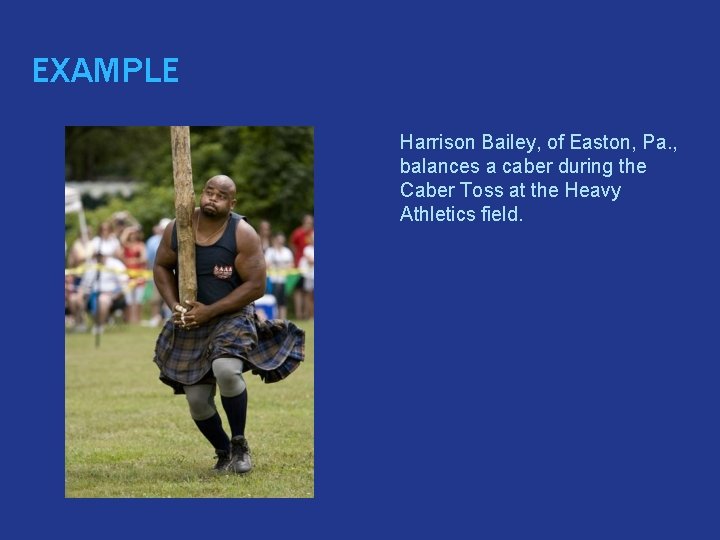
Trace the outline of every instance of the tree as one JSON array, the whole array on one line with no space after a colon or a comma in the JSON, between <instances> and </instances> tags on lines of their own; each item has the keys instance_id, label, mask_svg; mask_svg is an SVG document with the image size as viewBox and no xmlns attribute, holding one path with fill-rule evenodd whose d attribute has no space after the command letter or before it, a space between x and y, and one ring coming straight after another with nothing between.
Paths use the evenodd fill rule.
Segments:
<instances>
[{"instance_id":1,"label":"tree","mask_svg":"<svg viewBox=\"0 0 720 540\"><path fill-rule=\"evenodd\" d=\"M314 137L312 127L190 127L194 183L196 194L207 179L216 174L228 174L236 181L238 192L237 210L247 216L254 226L262 219L270 220L275 230L288 233L299 223L303 215L314 211ZM152 227L160 218L173 216L172 159L170 147L170 129L166 126L143 127L66 127L66 180L96 180L109 177L139 181L142 187L133 199L114 198L87 215L89 223L95 226L119 209L127 210L140 221L146 235L150 235ZM75 232L72 223L68 222L67 239Z\"/></svg>"}]
</instances>

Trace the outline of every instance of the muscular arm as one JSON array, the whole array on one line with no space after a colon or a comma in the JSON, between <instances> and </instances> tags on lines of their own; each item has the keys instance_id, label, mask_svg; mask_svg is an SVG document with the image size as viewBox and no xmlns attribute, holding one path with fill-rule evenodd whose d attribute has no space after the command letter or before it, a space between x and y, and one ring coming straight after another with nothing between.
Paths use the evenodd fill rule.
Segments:
<instances>
[{"instance_id":1,"label":"muscular arm","mask_svg":"<svg viewBox=\"0 0 720 540\"><path fill-rule=\"evenodd\" d=\"M155 262L153 268L153 273L155 284L159 292L166 304L172 308L179 302L179 294L177 278L174 272L176 269L178 260L176 252L172 250L171 244L172 232L174 225L174 221L166 227L157 250Z\"/></svg>"},{"instance_id":2,"label":"muscular arm","mask_svg":"<svg viewBox=\"0 0 720 540\"><path fill-rule=\"evenodd\" d=\"M182 320L189 328L205 323L214 318L237 311L264 295L266 283L266 267L259 237L252 227L244 221L239 221L236 231L237 254L235 260L235 267L242 280L242 284L225 297L209 305L205 305L198 302L188 302L188 310ZM159 245L153 270L155 282L159 292L169 307L175 307L179 302L179 295L177 279L174 273L178 261L177 254L171 247L173 223L166 227ZM176 312L174 318L175 323L180 324L180 313Z\"/></svg>"},{"instance_id":3,"label":"muscular arm","mask_svg":"<svg viewBox=\"0 0 720 540\"><path fill-rule=\"evenodd\" d=\"M235 260L235 267L242 280L242 284L225 297L207 307L211 318L226 314L235 312L264 295L266 284L266 265L259 236L249 224L241 220L236 229L237 254Z\"/></svg>"}]
</instances>

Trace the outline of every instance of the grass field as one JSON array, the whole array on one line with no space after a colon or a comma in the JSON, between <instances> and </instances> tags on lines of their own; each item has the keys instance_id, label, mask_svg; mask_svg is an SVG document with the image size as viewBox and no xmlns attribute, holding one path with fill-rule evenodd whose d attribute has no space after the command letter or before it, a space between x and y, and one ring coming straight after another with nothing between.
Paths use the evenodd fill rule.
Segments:
<instances>
[{"instance_id":1,"label":"grass field","mask_svg":"<svg viewBox=\"0 0 720 540\"><path fill-rule=\"evenodd\" d=\"M158 380L158 369L152 361L155 340L160 330L141 327L119 326L106 329L98 349L91 334L67 334L66 339L65 415L65 497L153 498L236 497L250 498L269 497L314 497L314 324L298 323L306 332L306 359L288 379L267 386L256 376L246 373L249 396L248 420L246 434L253 454L254 470L246 475L218 475L211 470L215 462L214 451L192 422L184 396L174 396L171 389ZM229 431L218 397L217 402L225 428Z\"/></svg>"}]
</instances>

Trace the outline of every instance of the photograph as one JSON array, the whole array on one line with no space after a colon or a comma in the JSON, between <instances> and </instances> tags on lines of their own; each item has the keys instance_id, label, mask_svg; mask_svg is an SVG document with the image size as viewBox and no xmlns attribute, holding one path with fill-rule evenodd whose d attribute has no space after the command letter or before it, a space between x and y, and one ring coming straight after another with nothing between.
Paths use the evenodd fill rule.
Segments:
<instances>
[{"instance_id":1,"label":"photograph","mask_svg":"<svg viewBox=\"0 0 720 540\"><path fill-rule=\"evenodd\" d=\"M65 126L65 498L314 498L314 129L310 126Z\"/></svg>"}]
</instances>

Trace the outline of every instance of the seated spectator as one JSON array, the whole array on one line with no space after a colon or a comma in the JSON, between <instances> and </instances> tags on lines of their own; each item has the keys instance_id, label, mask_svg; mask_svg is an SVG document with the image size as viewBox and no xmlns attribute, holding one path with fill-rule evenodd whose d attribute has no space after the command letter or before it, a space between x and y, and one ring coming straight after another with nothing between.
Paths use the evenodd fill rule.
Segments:
<instances>
[{"instance_id":1,"label":"seated spectator","mask_svg":"<svg viewBox=\"0 0 720 540\"><path fill-rule=\"evenodd\" d=\"M120 258L122 253L121 245L117 237L114 233L110 222L104 222L100 225L98 235L93 238L90 245L93 254L99 252L106 256L117 258Z\"/></svg>"},{"instance_id":2,"label":"seated spectator","mask_svg":"<svg viewBox=\"0 0 720 540\"><path fill-rule=\"evenodd\" d=\"M84 310L78 312L74 308L72 301L73 296L79 286L82 274L89 259L92 259L92 251L91 232L88 228L88 240L84 241L81 233L73 243L67 256L67 262L66 267L73 272L66 274L65 283L66 313L67 316L66 325L77 331L86 331Z\"/></svg>"},{"instance_id":3,"label":"seated spectator","mask_svg":"<svg viewBox=\"0 0 720 540\"><path fill-rule=\"evenodd\" d=\"M75 314L81 314L84 319L86 313L91 313L94 317L95 324L93 328L94 333L101 333L111 314L117 310L122 309L126 306L124 291L127 285L128 279L125 266L120 260L97 252L93 260L94 264L88 268L83 275L77 291L71 297L71 308Z\"/></svg>"},{"instance_id":4,"label":"seated spectator","mask_svg":"<svg viewBox=\"0 0 720 540\"><path fill-rule=\"evenodd\" d=\"M84 241L82 236L80 233L73 243L67 257L67 268L75 268L84 264L91 257L93 252L91 248L92 231L89 227L87 232L88 236L88 242Z\"/></svg>"},{"instance_id":5,"label":"seated spectator","mask_svg":"<svg viewBox=\"0 0 720 540\"><path fill-rule=\"evenodd\" d=\"M73 297L76 291L77 285L75 281L75 277L71 274L65 274L65 306L66 328L71 328L77 331L83 331L87 328L84 325L84 311L76 315L74 312L72 303Z\"/></svg>"}]
</instances>

